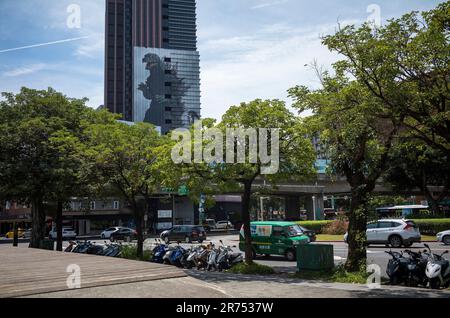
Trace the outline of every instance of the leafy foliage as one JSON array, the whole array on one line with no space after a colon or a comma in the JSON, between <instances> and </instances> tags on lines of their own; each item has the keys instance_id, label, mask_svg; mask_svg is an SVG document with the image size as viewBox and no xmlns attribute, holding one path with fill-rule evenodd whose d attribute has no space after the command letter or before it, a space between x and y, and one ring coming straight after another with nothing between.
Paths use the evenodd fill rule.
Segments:
<instances>
[{"instance_id":1,"label":"leafy foliage","mask_svg":"<svg viewBox=\"0 0 450 318\"><path fill-rule=\"evenodd\" d=\"M4 200L13 200L21 202L31 203L33 219L33 234L31 240L31 246L37 248L44 237L46 208L43 202L67 202L70 196L77 195L84 195L90 191L87 186L88 182L81 177L80 170L82 159L80 155L76 150L82 141L82 133L87 124L96 118L96 113L85 105L86 99L71 99L52 89L44 90L37 90L22 88L19 94L3 93L4 101L0 101L0 168L0 194Z\"/></svg>"},{"instance_id":2,"label":"leafy foliage","mask_svg":"<svg viewBox=\"0 0 450 318\"><path fill-rule=\"evenodd\" d=\"M255 180L259 178L266 181L268 187L274 187L278 180L303 180L315 174L314 168L315 156L311 141L307 136L305 127L302 120L295 117L286 107L284 102L277 100L256 100L249 103L242 103L238 106L232 106L224 115L221 122L217 124L214 120L204 120L202 128L205 132L209 128L214 128L224 136L231 129L279 129L279 163L279 170L272 174L263 175L263 170L268 166L261 159L260 152L255 161L250 160L250 147L255 147L255 143L237 140L231 145L232 156L235 163L227 162L225 157L229 146L222 139L223 151L223 157L212 164L196 162L183 166L184 175L193 194L198 197L202 194L224 193L237 192L242 194L242 218L246 240L246 262L250 264L252 260L252 250L250 230L250 202ZM273 136L269 134L263 136L260 130L256 143L261 147L261 139L265 137L270 151L274 152ZM199 143L204 152L211 152L210 144L216 137L209 140L194 141L194 146ZM246 159L241 162L238 158L238 145L245 147ZM213 149L214 154L218 149Z\"/></svg>"}]
</instances>

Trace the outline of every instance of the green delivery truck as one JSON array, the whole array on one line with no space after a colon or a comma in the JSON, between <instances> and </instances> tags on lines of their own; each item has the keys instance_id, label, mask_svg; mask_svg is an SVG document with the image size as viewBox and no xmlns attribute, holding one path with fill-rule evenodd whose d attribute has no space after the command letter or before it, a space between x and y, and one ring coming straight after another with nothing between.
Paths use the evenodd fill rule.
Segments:
<instances>
[{"instance_id":1,"label":"green delivery truck","mask_svg":"<svg viewBox=\"0 0 450 318\"><path fill-rule=\"evenodd\" d=\"M303 244L308 244L310 241L308 236L304 235L300 227L296 223L290 222L266 221L268 222L251 222L251 232L254 257L258 255L264 255L268 256L273 255L283 255L290 261L295 261L297 246ZM240 242L239 247L241 251L245 250L244 228L242 227L240 231Z\"/></svg>"}]
</instances>

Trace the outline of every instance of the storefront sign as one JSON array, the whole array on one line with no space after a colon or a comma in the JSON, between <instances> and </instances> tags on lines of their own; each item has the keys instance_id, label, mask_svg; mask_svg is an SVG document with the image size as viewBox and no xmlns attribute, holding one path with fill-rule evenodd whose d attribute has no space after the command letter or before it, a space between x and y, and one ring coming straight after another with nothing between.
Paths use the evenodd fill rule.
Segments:
<instances>
[{"instance_id":1,"label":"storefront sign","mask_svg":"<svg viewBox=\"0 0 450 318\"><path fill-rule=\"evenodd\" d=\"M158 218L161 219L172 218L172 210L159 210L158 213Z\"/></svg>"}]
</instances>

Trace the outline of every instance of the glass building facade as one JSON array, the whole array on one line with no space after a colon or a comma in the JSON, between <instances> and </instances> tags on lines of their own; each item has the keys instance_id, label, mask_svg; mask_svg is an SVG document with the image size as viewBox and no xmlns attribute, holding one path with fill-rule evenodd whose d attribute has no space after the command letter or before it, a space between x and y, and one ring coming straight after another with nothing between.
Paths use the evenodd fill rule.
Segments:
<instances>
[{"instance_id":1,"label":"glass building facade","mask_svg":"<svg viewBox=\"0 0 450 318\"><path fill-rule=\"evenodd\" d=\"M197 51L196 0L106 0L105 97L105 105L111 112L121 114L123 120L136 122L145 121L160 127L163 133L179 127L186 127L196 118L200 118L200 59Z\"/></svg>"}]
</instances>

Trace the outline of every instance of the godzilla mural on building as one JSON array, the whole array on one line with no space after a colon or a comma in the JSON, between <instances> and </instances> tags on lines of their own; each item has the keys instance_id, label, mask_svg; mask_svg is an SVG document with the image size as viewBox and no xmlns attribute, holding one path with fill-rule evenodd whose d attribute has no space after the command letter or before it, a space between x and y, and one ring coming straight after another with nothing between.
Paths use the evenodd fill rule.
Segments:
<instances>
[{"instance_id":1,"label":"godzilla mural on building","mask_svg":"<svg viewBox=\"0 0 450 318\"><path fill-rule=\"evenodd\" d=\"M135 107L134 116L136 122L142 121L151 123L161 128L163 134L173 129L181 127L187 127L192 124L194 120L200 118L200 91L198 86L199 78L197 74L196 61L196 56L189 52L189 55L170 52L170 50L156 49L147 49L142 51L134 58L140 58L140 65L139 69L135 69L135 83L137 83L135 98ZM183 68L178 67L180 59L183 59ZM186 61L192 60L192 64L186 67ZM150 50L160 52L147 52Z\"/></svg>"}]
</instances>

